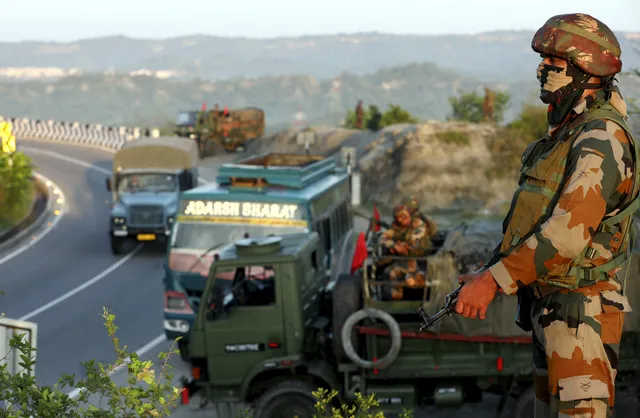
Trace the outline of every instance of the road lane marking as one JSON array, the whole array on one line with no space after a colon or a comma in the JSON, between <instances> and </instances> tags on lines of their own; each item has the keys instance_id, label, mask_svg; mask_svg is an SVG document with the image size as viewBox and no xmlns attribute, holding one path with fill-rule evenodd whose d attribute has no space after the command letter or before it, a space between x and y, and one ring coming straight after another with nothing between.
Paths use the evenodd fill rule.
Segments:
<instances>
[{"instance_id":1,"label":"road lane marking","mask_svg":"<svg viewBox=\"0 0 640 418\"><path fill-rule=\"evenodd\" d=\"M167 341L165 334L163 333L152 340L135 351L139 357L141 357L159 345L163 342ZM130 363L130 359L128 357L124 363L120 365L113 370L108 374L110 377L121 370ZM76 388L66 394L72 399L76 399L81 393L83 389Z\"/></svg>"},{"instance_id":2,"label":"road lane marking","mask_svg":"<svg viewBox=\"0 0 640 418\"><path fill-rule=\"evenodd\" d=\"M131 251L131 252L108 268L81 285L73 289L61 296L35 310L18 319L25 321L57 305L83 290L98 282L132 258L143 246L138 246Z\"/></svg>"},{"instance_id":3,"label":"road lane marking","mask_svg":"<svg viewBox=\"0 0 640 418\"><path fill-rule=\"evenodd\" d=\"M29 241L29 243L22 246L1 258L0 259L0 265L14 258L23 252L32 247L43 238L52 231L66 213L67 203L66 199L61 189L47 177L39 173L35 173L47 183L47 186L54 190L54 195L58 196L57 203L62 205L55 215L55 217L51 223L47 228L34 238ZM49 199L53 198L51 195ZM50 209L48 206L47 211Z\"/></svg>"}]
</instances>

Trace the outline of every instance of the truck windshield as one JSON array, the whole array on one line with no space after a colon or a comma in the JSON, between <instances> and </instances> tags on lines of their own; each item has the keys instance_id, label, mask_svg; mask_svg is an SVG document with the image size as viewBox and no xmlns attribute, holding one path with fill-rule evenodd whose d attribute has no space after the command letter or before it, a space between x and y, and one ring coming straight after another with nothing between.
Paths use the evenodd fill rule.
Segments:
<instances>
[{"instance_id":1,"label":"truck windshield","mask_svg":"<svg viewBox=\"0 0 640 418\"><path fill-rule=\"evenodd\" d=\"M251 237L262 237L270 235L281 236L308 232L308 228L297 226L278 226L243 224L220 224L214 223L180 222L175 225L171 238L171 244L169 258L169 268L174 271L187 272L199 273L204 276L208 276L210 266L213 260L214 251L198 260L198 256L207 249L219 246L215 249L222 250L225 245L241 239L247 234Z\"/></svg>"},{"instance_id":2,"label":"truck windshield","mask_svg":"<svg viewBox=\"0 0 640 418\"><path fill-rule=\"evenodd\" d=\"M195 125L196 116L194 112L180 112L178 116L176 122L177 125L182 125L180 126L188 125L190 126Z\"/></svg>"},{"instance_id":3,"label":"truck windshield","mask_svg":"<svg viewBox=\"0 0 640 418\"><path fill-rule=\"evenodd\" d=\"M156 193L165 192L173 192L177 190L177 180L176 175L172 174L158 173L147 173L143 174L128 174L119 176L117 189L118 193L154 192Z\"/></svg>"}]
</instances>

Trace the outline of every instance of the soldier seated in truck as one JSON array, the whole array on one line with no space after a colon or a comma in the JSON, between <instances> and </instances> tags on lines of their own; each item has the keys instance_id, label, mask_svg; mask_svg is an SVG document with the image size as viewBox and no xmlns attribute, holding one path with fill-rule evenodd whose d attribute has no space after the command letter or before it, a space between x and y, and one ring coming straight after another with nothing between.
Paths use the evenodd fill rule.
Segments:
<instances>
[{"instance_id":1,"label":"soldier seated in truck","mask_svg":"<svg viewBox=\"0 0 640 418\"><path fill-rule=\"evenodd\" d=\"M413 211L405 204L394 207L394 220L390 228L382 234L380 244L387 253L394 255L407 256L407 260L398 260L394 261L383 257L378 262L378 266L383 268L388 265L392 265L388 272L389 280L394 281L402 281L411 288L423 288L425 284L425 264L409 257L424 257L432 247L431 236L428 226L421 218L416 210ZM393 287L391 291L391 299L400 301L405 296L404 287ZM419 292L421 298L423 292Z\"/></svg>"}]
</instances>

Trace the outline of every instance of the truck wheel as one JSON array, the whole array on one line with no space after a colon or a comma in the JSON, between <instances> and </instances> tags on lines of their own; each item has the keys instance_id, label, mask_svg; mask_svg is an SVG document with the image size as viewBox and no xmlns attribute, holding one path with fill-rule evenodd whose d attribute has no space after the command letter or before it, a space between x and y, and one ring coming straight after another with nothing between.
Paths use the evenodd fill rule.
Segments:
<instances>
[{"instance_id":1,"label":"truck wheel","mask_svg":"<svg viewBox=\"0 0 640 418\"><path fill-rule=\"evenodd\" d=\"M362 283L360 277L354 276L347 274L341 274L338 278L335 286L332 292L332 297L333 351L334 355L338 361L347 361L348 357L344 349L344 344L342 340L342 331L344 324L348 318L362 307ZM359 347L357 335L352 335L351 338L352 345L357 352Z\"/></svg>"},{"instance_id":2,"label":"truck wheel","mask_svg":"<svg viewBox=\"0 0 640 418\"><path fill-rule=\"evenodd\" d=\"M178 348L180 352L180 356L182 360L186 362L190 362L190 353L189 346L188 342L184 341L182 339L178 341Z\"/></svg>"},{"instance_id":3,"label":"truck wheel","mask_svg":"<svg viewBox=\"0 0 640 418\"><path fill-rule=\"evenodd\" d=\"M513 413L510 417L517 418L534 418L534 409L535 393L533 387L529 387L522 392L517 398L515 402L513 409Z\"/></svg>"},{"instance_id":4,"label":"truck wheel","mask_svg":"<svg viewBox=\"0 0 640 418\"><path fill-rule=\"evenodd\" d=\"M110 236L110 243L112 254L117 255L119 255L123 253L124 244L124 240L125 239L112 236Z\"/></svg>"},{"instance_id":5,"label":"truck wheel","mask_svg":"<svg viewBox=\"0 0 640 418\"><path fill-rule=\"evenodd\" d=\"M342 337L345 353L353 363L364 369L384 369L390 366L395 360L400 352L402 341L401 330L396 320L389 314L381 310L373 308L365 308L351 315L344 324L342 331ZM362 359L359 355L348 337L353 334L354 328L357 323L366 318L373 318L381 320L386 324L390 332L391 342L391 346L386 354L380 359L375 362Z\"/></svg>"},{"instance_id":6,"label":"truck wheel","mask_svg":"<svg viewBox=\"0 0 640 418\"><path fill-rule=\"evenodd\" d=\"M298 380L286 380L265 392L258 400L255 410L255 418L287 418L291 417L304 418L313 418L317 413L315 407L316 399L312 394L317 388L306 382Z\"/></svg>"}]
</instances>

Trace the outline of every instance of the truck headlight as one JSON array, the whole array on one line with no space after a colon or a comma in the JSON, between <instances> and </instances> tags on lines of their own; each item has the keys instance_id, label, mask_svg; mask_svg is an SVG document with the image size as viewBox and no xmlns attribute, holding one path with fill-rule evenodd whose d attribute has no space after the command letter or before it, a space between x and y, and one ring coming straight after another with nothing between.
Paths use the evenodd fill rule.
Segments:
<instances>
[{"instance_id":1,"label":"truck headlight","mask_svg":"<svg viewBox=\"0 0 640 418\"><path fill-rule=\"evenodd\" d=\"M167 223L168 225L172 225L174 221L174 216L168 216L167 219Z\"/></svg>"},{"instance_id":2,"label":"truck headlight","mask_svg":"<svg viewBox=\"0 0 640 418\"><path fill-rule=\"evenodd\" d=\"M124 225L126 222L125 218L121 217L114 217L113 219L113 223L117 226L124 226Z\"/></svg>"}]
</instances>

